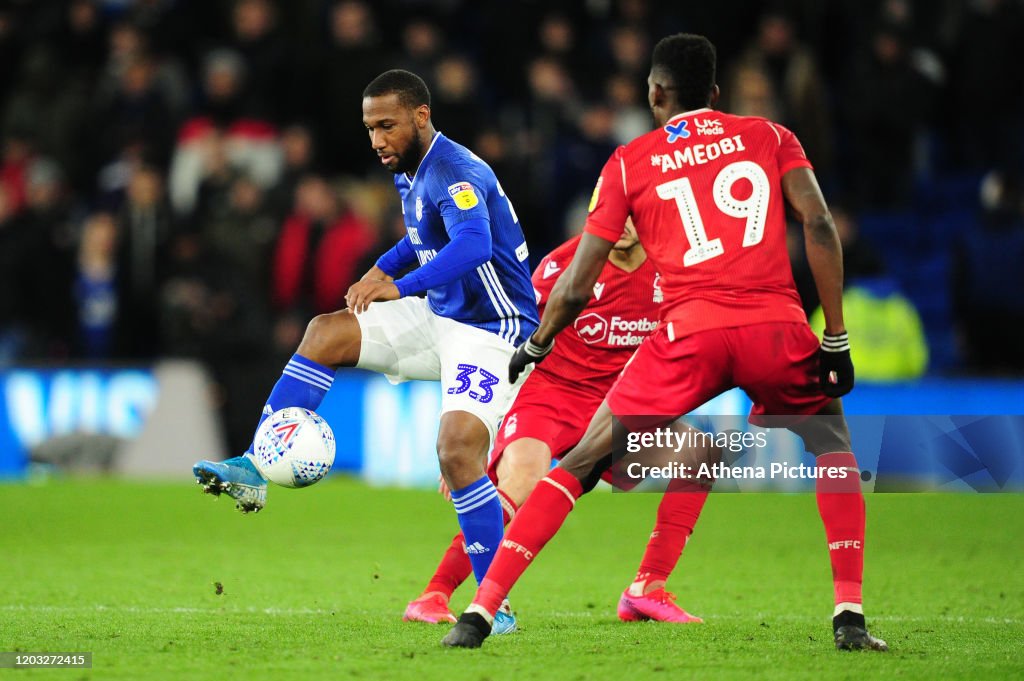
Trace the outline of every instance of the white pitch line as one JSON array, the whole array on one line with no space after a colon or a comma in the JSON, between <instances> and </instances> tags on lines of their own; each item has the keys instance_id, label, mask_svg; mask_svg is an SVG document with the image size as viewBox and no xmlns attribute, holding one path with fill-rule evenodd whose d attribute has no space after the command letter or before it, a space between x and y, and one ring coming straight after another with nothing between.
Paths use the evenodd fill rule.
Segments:
<instances>
[{"instance_id":1,"label":"white pitch line","mask_svg":"<svg viewBox=\"0 0 1024 681\"><path fill-rule=\"evenodd\" d=\"M253 607L243 608L206 608L188 607L154 608L131 606L110 606L100 604L90 606L0 605L0 612L112 612L134 614L208 614L212 615L235 614L256 614L290 616L307 615L326 615L337 614L341 609ZM892 622L896 623L935 622L995 624L1024 624L1024 619L995 617L933 616L868 615L869 622ZM702 614L706 622L723 621L813 621L821 618L810 616L758 613L744 614ZM585 611L559 611L553 612L537 611L538 615L546 617L592 619L597 617L612 616L612 610L603 611L596 609ZM344 611L374 615L377 611Z\"/></svg>"}]
</instances>

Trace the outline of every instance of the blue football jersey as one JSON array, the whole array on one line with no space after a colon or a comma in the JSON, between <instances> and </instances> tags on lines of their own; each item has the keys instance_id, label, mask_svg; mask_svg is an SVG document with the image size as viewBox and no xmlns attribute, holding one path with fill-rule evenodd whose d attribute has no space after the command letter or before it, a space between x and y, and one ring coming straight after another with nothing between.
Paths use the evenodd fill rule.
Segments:
<instances>
[{"instance_id":1,"label":"blue football jersey","mask_svg":"<svg viewBox=\"0 0 1024 681\"><path fill-rule=\"evenodd\" d=\"M401 172L395 176L395 184L401 196L405 223L411 244L421 265L431 260L450 240L447 229L469 219L483 218L489 221L492 241L492 255L490 260L461 278L427 291L428 304L435 314L486 330L516 346L525 341L538 325L538 315L529 266L527 244L510 200L505 195L492 169L482 160L466 148L437 133L413 178Z\"/></svg>"}]
</instances>

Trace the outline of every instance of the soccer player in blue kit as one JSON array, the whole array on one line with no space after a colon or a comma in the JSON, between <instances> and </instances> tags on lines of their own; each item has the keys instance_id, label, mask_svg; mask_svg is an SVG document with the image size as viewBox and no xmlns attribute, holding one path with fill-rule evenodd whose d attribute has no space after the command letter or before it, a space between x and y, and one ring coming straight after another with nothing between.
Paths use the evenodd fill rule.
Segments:
<instances>
[{"instance_id":1,"label":"soccer player in blue kit","mask_svg":"<svg viewBox=\"0 0 1024 681\"><path fill-rule=\"evenodd\" d=\"M498 427L522 380L509 384L507 367L514 352L537 328L538 318L525 239L512 205L490 167L473 153L435 130L431 121L430 94L421 78L405 70L390 70L375 78L363 91L363 122L380 163L394 174L408 233L346 293L347 309L315 317L268 399L260 423L275 411L288 407L317 408L331 385L337 367L356 367L383 373L394 382L406 380L433 380L441 382L442 404L437 450L441 472L449 488L477 580L482 580L504 533L500 494L486 474L486 459ZM252 447L245 454L222 462L198 461L193 470L198 482L211 494L228 493L243 512L258 511L265 505L267 485L252 463ZM421 267L398 279L393 277L417 261ZM503 628L513 630L516 624L507 609ZM413 295L426 291L426 299Z\"/></svg>"}]
</instances>

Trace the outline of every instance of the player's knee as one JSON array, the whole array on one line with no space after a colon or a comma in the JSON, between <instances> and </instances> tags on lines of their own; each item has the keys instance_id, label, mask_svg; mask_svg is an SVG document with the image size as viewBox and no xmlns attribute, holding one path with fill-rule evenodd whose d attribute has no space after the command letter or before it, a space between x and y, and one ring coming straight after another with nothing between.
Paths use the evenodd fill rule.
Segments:
<instances>
[{"instance_id":1,"label":"player's knee","mask_svg":"<svg viewBox=\"0 0 1024 681\"><path fill-rule=\"evenodd\" d=\"M437 445L438 459L442 473L450 485L458 485L454 489L471 483L483 476L486 454L487 440L483 441L474 433L457 430L449 431L444 430L438 436Z\"/></svg>"},{"instance_id":2,"label":"player's knee","mask_svg":"<svg viewBox=\"0 0 1024 681\"><path fill-rule=\"evenodd\" d=\"M525 479L533 479L535 483L546 474L550 468L552 455L550 449L542 442L525 439L514 442L505 448L498 466L499 476L503 479L510 477Z\"/></svg>"},{"instance_id":3,"label":"player's knee","mask_svg":"<svg viewBox=\"0 0 1024 681\"><path fill-rule=\"evenodd\" d=\"M346 311L314 316L307 326L298 351L304 357L328 366L350 365L358 361L358 327L353 319L345 319L352 316ZM353 348L355 348L355 355L353 358Z\"/></svg>"}]
</instances>

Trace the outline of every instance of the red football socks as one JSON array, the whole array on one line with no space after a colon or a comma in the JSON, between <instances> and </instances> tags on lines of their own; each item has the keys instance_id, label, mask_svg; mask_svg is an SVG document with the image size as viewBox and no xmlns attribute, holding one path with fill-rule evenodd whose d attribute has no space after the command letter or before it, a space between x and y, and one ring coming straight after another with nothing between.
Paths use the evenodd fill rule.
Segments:
<instances>
[{"instance_id":1,"label":"red football socks","mask_svg":"<svg viewBox=\"0 0 1024 681\"><path fill-rule=\"evenodd\" d=\"M472 566L464 547L464 535L460 532L454 538L444 554L433 577L429 581L424 593L439 592L450 598L452 594L472 573Z\"/></svg>"},{"instance_id":2,"label":"red football socks","mask_svg":"<svg viewBox=\"0 0 1024 681\"><path fill-rule=\"evenodd\" d=\"M663 497L658 508L655 526L648 543L637 574L637 581L644 579L649 582L666 581L678 562L689 536L693 531L709 492L708 488L687 480L674 480Z\"/></svg>"},{"instance_id":3,"label":"red football socks","mask_svg":"<svg viewBox=\"0 0 1024 681\"><path fill-rule=\"evenodd\" d=\"M454 538L443 556L437 569L423 593L439 592L450 598L452 594L472 573L471 563L465 551L464 535L460 532ZM517 507L513 500L502 490L498 488L498 493L502 504L504 524L507 526L516 513Z\"/></svg>"},{"instance_id":4,"label":"red football socks","mask_svg":"<svg viewBox=\"0 0 1024 681\"><path fill-rule=\"evenodd\" d=\"M512 522L490 567L477 592L472 604L485 610L492 616L496 613L502 602L531 561L557 532L583 491L578 480L562 468L555 468L539 482Z\"/></svg>"},{"instance_id":5,"label":"red football socks","mask_svg":"<svg viewBox=\"0 0 1024 681\"><path fill-rule=\"evenodd\" d=\"M817 505L824 524L833 574L835 604L851 607L836 608L860 611L862 600L862 584L865 529L865 507L859 472L854 454L848 452L827 453L817 457L816 463L819 473L816 484ZM828 468L848 470L847 478L830 478L824 473Z\"/></svg>"}]
</instances>

